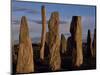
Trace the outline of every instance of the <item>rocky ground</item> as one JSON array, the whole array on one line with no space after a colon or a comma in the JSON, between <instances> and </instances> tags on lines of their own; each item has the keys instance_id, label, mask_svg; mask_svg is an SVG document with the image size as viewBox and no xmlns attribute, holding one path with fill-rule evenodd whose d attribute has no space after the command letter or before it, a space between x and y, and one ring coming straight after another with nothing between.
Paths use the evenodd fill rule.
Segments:
<instances>
[{"instance_id":1,"label":"rocky ground","mask_svg":"<svg viewBox=\"0 0 100 75\"><path fill-rule=\"evenodd\" d=\"M96 58L92 58L87 56L86 53L86 43L83 43L83 54L84 52L83 56L84 54L83 58L84 57L83 61L85 61L83 63L79 68L75 67L72 66L72 60L71 51L64 53L66 54L61 54L61 69L57 71L66 71L81 70L85 70L96 69ZM40 44L32 44L32 46L34 49L34 57L35 71L34 73L38 73L49 72L53 72L50 67L48 63L48 55L49 53L48 48L46 45L45 50L45 61L44 62L40 60L39 56L40 58L39 54L41 54L39 52L40 48ZM12 62L12 74L15 74L16 72L16 67L17 57L17 53L19 48L18 45L14 45L13 50L15 51L12 51L12 56L13 54L12 59L13 59Z\"/></svg>"}]
</instances>

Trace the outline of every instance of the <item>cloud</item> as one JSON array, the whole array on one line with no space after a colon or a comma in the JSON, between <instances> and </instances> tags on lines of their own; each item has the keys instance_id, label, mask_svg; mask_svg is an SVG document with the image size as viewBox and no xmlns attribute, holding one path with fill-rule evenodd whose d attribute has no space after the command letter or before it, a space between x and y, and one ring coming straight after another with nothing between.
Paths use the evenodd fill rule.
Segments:
<instances>
[{"instance_id":1,"label":"cloud","mask_svg":"<svg viewBox=\"0 0 100 75\"><path fill-rule=\"evenodd\" d=\"M82 19L82 27L85 33L88 29L89 29L93 31L95 27L95 17L93 16L83 16Z\"/></svg>"},{"instance_id":2,"label":"cloud","mask_svg":"<svg viewBox=\"0 0 100 75\"><path fill-rule=\"evenodd\" d=\"M31 8L22 7L18 6L20 7L16 6L18 7L13 7L13 11L16 12L24 12L30 14L38 14L40 12L36 10Z\"/></svg>"},{"instance_id":3,"label":"cloud","mask_svg":"<svg viewBox=\"0 0 100 75\"><path fill-rule=\"evenodd\" d=\"M69 22L65 21L60 21L60 24L67 24Z\"/></svg>"},{"instance_id":4,"label":"cloud","mask_svg":"<svg viewBox=\"0 0 100 75\"><path fill-rule=\"evenodd\" d=\"M42 21L40 20L29 20L32 21L38 24L42 24ZM67 24L67 21L61 21L58 23L63 24ZM46 23L47 25L49 21L47 19Z\"/></svg>"},{"instance_id":5,"label":"cloud","mask_svg":"<svg viewBox=\"0 0 100 75\"><path fill-rule=\"evenodd\" d=\"M23 7L13 7L13 11L15 12L22 11L26 11L30 10L30 9Z\"/></svg>"},{"instance_id":6,"label":"cloud","mask_svg":"<svg viewBox=\"0 0 100 75\"><path fill-rule=\"evenodd\" d=\"M28 11L27 12L27 13L32 14L38 14L40 12L36 10L30 10Z\"/></svg>"},{"instance_id":7,"label":"cloud","mask_svg":"<svg viewBox=\"0 0 100 75\"><path fill-rule=\"evenodd\" d=\"M20 21L18 20L12 20L12 24L16 25L20 24Z\"/></svg>"}]
</instances>

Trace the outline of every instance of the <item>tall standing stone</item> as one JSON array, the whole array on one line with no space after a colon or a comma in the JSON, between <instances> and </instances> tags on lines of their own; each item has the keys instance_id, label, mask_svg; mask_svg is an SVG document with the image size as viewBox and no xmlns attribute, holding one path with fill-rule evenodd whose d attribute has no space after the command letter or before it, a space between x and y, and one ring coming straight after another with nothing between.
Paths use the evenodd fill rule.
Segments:
<instances>
[{"instance_id":1,"label":"tall standing stone","mask_svg":"<svg viewBox=\"0 0 100 75\"><path fill-rule=\"evenodd\" d=\"M62 33L61 36L61 53L65 53L67 49L66 50L67 46L67 42L65 37Z\"/></svg>"},{"instance_id":2,"label":"tall standing stone","mask_svg":"<svg viewBox=\"0 0 100 75\"><path fill-rule=\"evenodd\" d=\"M73 16L72 19L70 30L72 42L72 61L74 66L79 67L83 62L83 56L82 43L82 33L81 20L81 16Z\"/></svg>"},{"instance_id":3,"label":"tall standing stone","mask_svg":"<svg viewBox=\"0 0 100 75\"><path fill-rule=\"evenodd\" d=\"M16 72L19 73L27 73L34 72L34 67L33 54L32 43L30 38L29 35L28 25L27 20L25 16L23 16L21 20L20 30L19 39L19 47L18 56L17 67Z\"/></svg>"},{"instance_id":4,"label":"tall standing stone","mask_svg":"<svg viewBox=\"0 0 100 75\"><path fill-rule=\"evenodd\" d=\"M87 38L87 56L89 57L93 56L92 43L91 33L89 29L88 31Z\"/></svg>"},{"instance_id":5,"label":"tall standing stone","mask_svg":"<svg viewBox=\"0 0 100 75\"><path fill-rule=\"evenodd\" d=\"M92 46L93 44L93 57L96 57L96 29L94 29L94 34L93 41Z\"/></svg>"},{"instance_id":6,"label":"tall standing stone","mask_svg":"<svg viewBox=\"0 0 100 75\"><path fill-rule=\"evenodd\" d=\"M73 41L71 36L70 35L67 39L67 54L68 56L72 56L72 52L73 46L72 48L73 43L72 45Z\"/></svg>"},{"instance_id":7,"label":"tall standing stone","mask_svg":"<svg viewBox=\"0 0 100 75\"><path fill-rule=\"evenodd\" d=\"M44 50L45 46L46 34L46 11L44 6L42 6L41 10L42 14L41 12L42 16L42 32L41 39L41 43L40 56L41 59L44 60Z\"/></svg>"},{"instance_id":8,"label":"tall standing stone","mask_svg":"<svg viewBox=\"0 0 100 75\"><path fill-rule=\"evenodd\" d=\"M46 40L45 41L48 46L49 42L48 44L49 41L49 32L46 32Z\"/></svg>"},{"instance_id":9,"label":"tall standing stone","mask_svg":"<svg viewBox=\"0 0 100 75\"><path fill-rule=\"evenodd\" d=\"M59 30L59 13L57 12L53 12L51 15L48 25L49 33L49 43L50 57L50 64L51 68L53 71L58 70L59 70L61 66L61 62L60 51L60 43Z\"/></svg>"}]
</instances>

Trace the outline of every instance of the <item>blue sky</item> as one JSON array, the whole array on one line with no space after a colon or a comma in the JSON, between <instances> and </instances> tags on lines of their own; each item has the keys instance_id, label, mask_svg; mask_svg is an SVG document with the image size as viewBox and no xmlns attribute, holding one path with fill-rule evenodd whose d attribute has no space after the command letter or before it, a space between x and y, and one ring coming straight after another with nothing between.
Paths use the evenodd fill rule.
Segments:
<instances>
[{"instance_id":1,"label":"blue sky","mask_svg":"<svg viewBox=\"0 0 100 75\"><path fill-rule=\"evenodd\" d=\"M29 2L17 1L17 2L13 0L12 3L12 26L11 24L12 30L12 39L14 40L18 40L19 34L20 21L22 16L26 16L28 21L30 35L32 39L36 38L41 36L42 25L41 24L41 6L44 5L45 5L46 11L46 17L47 21L48 21L52 12L57 11L59 12L60 21L60 25L59 29L60 31L60 35L61 33L65 34L66 37L68 36L66 34L70 34L69 30L70 28L70 23L73 15L74 16L82 16L82 35L83 39L86 39L88 29L90 29L92 34L93 34L95 26L95 17L96 11L95 6L90 6L78 5L62 4L55 4L43 3ZM47 32L48 30L48 23L47 25Z\"/></svg>"}]
</instances>

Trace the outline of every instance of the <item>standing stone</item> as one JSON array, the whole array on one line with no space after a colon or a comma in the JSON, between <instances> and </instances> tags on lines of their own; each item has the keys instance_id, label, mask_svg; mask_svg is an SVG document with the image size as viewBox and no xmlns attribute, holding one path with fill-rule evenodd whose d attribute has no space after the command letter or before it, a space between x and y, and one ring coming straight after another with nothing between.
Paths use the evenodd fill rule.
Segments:
<instances>
[{"instance_id":1,"label":"standing stone","mask_svg":"<svg viewBox=\"0 0 100 75\"><path fill-rule=\"evenodd\" d=\"M90 30L88 30L87 39L87 56L89 57L93 56L92 43L91 34Z\"/></svg>"},{"instance_id":2,"label":"standing stone","mask_svg":"<svg viewBox=\"0 0 100 75\"><path fill-rule=\"evenodd\" d=\"M93 44L93 57L96 57L96 29L94 29L94 36L92 46Z\"/></svg>"},{"instance_id":3,"label":"standing stone","mask_svg":"<svg viewBox=\"0 0 100 75\"><path fill-rule=\"evenodd\" d=\"M44 60L44 50L45 46L46 34L46 11L44 6L42 6L41 10L42 14L41 12L42 16L42 32L41 39L41 43L40 56L41 59Z\"/></svg>"},{"instance_id":4,"label":"standing stone","mask_svg":"<svg viewBox=\"0 0 100 75\"><path fill-rule=\"evenodd\" d=\"M45 41L48 46L49 42L48 44L49 41L49 32L46 32L46 40Z\"/></svg>"},{"instance_id":5,"label":"standing stone","mask_svg":"<svg viewBox=\"0 0 100 75\"><path fill-rule=\"evenodd\" d=\"M53 12L51 15L48 25L49 33L49 43L50 57L50 64L51 68L53 71L58 70L59 70L61 66L61 62L60 51L60 43L59 30L59 13L57 12Z\"/></svg>"},{"instance_id":6,"label":"standing stone","mask_svg":"<svg viewBox=\"0 0 100 75\"><path fill-rule=\"evenodd\" d=\"M72 45L74 44L72 44L73 40L72 42L72 37L70 35L67 39L67 54L68 56L72 56L72 49L73 49Z\"/></svg>"},{"instance_id":7,"label":"standing stone","mask_svg":"<svg viewBox=\"0 0 100 75\"><path fill-rule=\"evenodd\" d=\"M62 33L61 36L61 53L65 53L67 49L66 50L67 46L67 42L65 37Z\"/></svg>"},{"instance_id":8,"label":"standing stone","mask_svg":"<svg viewBox=\"0 0 100 75\"><path fill-rule=\"evenodd\" d=\"M72 19L70 30L72 42L72 61L74 66L79 67L83 62L83 56L82 43L82 33L81 20L81 16L73 16Z\"/></svg>"},{"instance_id":9,"label":"standing stone","mask_svg":"<svg viewBox=\"0 0 100 75\"><path fill-rule=\"evenodd\" d=\"M49 62L49 53L50 55L49 46L49 32L46 32L46 36L45 45L44 53L44 57L46 61L44 62Z\"/></svg>"},{"instance_id":10,"label":"standing stone","mask_svg":"<svg viewBox=\"0 0 100 75\"><path fill-rule=\"evenodd\" d=\"M12 55L13 63L16 64L17 64L18 52L19 48L18 47L20 46L16 45L12 45Z\"/></svg>"},{"instance_id":11,"label":"standing stone","mask_svg":"<svg viewBox=\"0 0 100 75\"><path fill-rule=\"evenodd\" d=\"M34 72L34 65L33 56L33 52L31 40L29 36L29 32L28 27L27 20L25 16L23 16L21 20L20 30L19 39L19 47L18 56L17 67L16 72L19 73L27 73Z\"/></svg>"}]
</instances>

